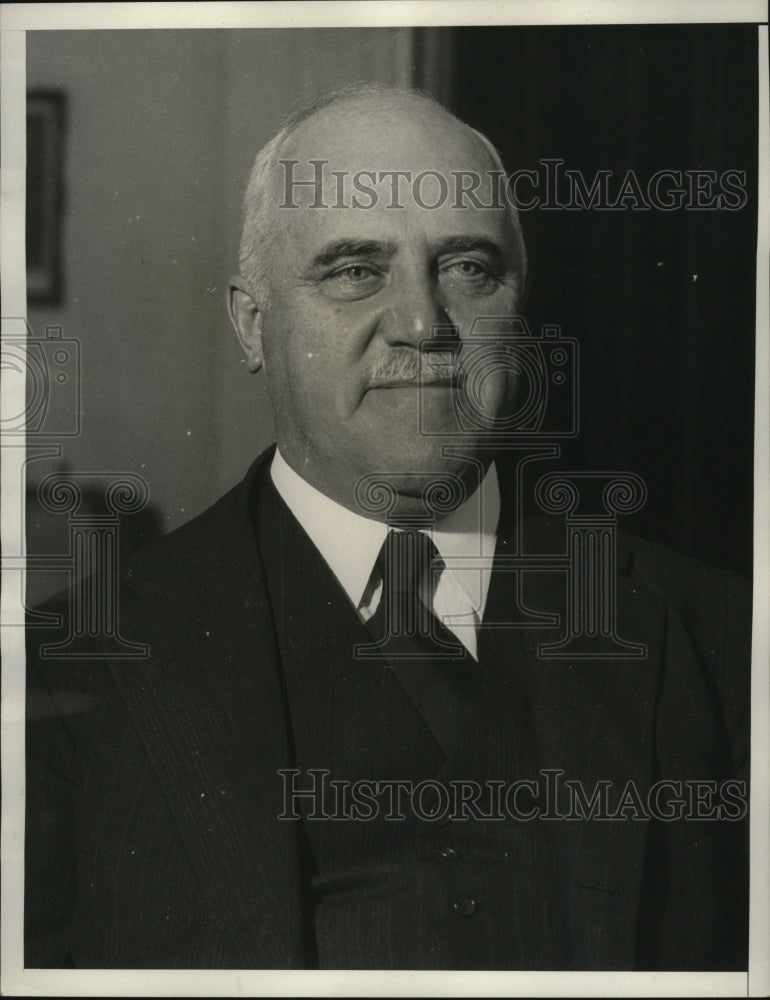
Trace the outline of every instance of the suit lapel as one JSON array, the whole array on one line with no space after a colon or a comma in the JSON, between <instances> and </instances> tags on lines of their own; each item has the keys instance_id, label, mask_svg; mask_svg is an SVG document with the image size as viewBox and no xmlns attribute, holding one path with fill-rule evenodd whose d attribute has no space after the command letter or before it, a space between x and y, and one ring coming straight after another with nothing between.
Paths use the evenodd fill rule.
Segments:
<instances>
[{"instance_id":1,"label":"suit lapel","mask_svg":"<svg viewBox=\"0 0 770 1000\"><path fill-rule=\"evenodd\" d=\"M336 577L270 482L266 482L261 495L258 535L274 611L292 723L291 730L298 768L329 767L334 777L365 778L433 774L444 758L426 723L380 656L356 656L356 647L372 645L373 640Z\"/></svg>"},{"instance_id":2,"label":"suit lapel","mask_svg":"<svg viewBox=\"0 0 770 1000\"><path fill-rule=\"evenodd\" d=\"M528 724L533 735L537 770L564 771L558 780L578 781L589 797L599 781L611 782L611 800L616 801L631 780L643 798L654 774L654 712L663 652L666 608L656 596L637 586L622 572L618 576L618 631L624 640L646 644L646 659L542 660L537 647L560 637L555 629L521 628L481 630L480 645L484 657L511 666L529 708ZM576 967L632 968L640 880L647 838L647 822L621 819L562 821L549 824L570 901L573 955ZM524 605L537 611L557 614L564 623L566 580L564 572L525 573L523 589ZM509 573L494 573L484 619L493 622L506 621L506 604L514 588ZM500 535L496 560L515 550L510 536ZM626 568L631 554L623 545L619 549L618 567Z\"/></svg>"},{"instance_id":3,"label":"suit lapel","mask_svg":"<svg viewBox=\"0 0 770 1000\"><path fill-rule=\"evenodd\" d=\"M173 581L143 578L141 564L133 579L134 598L125 601L125 619L151 646L151 658L141 665L112 663L115 679L147 748L208 903L227 945L233 967L296 967L303 966L300 885L296 826L277 817L282 810L280 769L289 765L283 692L272 624L258 552L248 517L249 486L266 459L254 468L247 484L225 498L195 531L193 527L181 537L182 559L174 561L176 572Z\"/></svg>"}]
</instances>

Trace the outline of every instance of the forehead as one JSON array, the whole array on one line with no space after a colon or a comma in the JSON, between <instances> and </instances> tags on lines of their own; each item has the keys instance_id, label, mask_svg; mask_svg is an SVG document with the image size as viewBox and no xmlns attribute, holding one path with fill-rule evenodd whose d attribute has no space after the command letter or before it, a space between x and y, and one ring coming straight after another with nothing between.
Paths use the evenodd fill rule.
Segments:
<instances>
[{"instance_id":1,"label":"forehead","mask_svg":"<svg viewBox=\"0 0 770 1000\"><path fill-rule=\"evenodd\" d=\"M288 155L307 158L318 157L336 161L342 169L481 169L495 167L490 153L471 130L442 108L410 95L387 95L376 98L343 101L323 109L299 125L285 145Z\"/></svg>"},{"instance_id":2,"label":"forehead","mask_svg":"<svg viewBox=\"0 0 770 1000\"><path fill-rule=\"evenodd\" d=\"M300 125L284 146L274 173L280 231L302 255L341 233L354 238L388 239L397 244L414 236L431 241L466 233L480 234L505 246L513 235L511 219L500 188L495 160L476 134L446 112L415 100L331 106ZM480 209L466 193L471 187L481 204L500 206Z\"/></svg>"}]
</instances>

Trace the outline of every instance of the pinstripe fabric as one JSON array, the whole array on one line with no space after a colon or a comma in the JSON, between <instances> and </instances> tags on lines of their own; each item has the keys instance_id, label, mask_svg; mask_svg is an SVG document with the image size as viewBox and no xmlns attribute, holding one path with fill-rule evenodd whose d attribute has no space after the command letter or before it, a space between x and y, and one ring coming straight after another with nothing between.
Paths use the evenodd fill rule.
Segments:
<instances>
[{"instance_id":1,"label":"pinstripe fabric","mask_svg":"<svg viewBox=\"0 0 770 1000\"><path fill-rule=\"evenodd\" d=\"M332 731L344 705L329 692L315 704L318 731L293 732L286 713L286 678L279 666L288 643L301 659L311 637L341 635L333 623L277 622L250 523L254 489L270 458L260 458L245 482L204 515L139 555L123 580L121 629L126 638L150 644L148 661L37 661L37 646L56 637L36 629L29 632L26 946L28 966L215 968L301 967L315 964L317 925L308 920L309 882L297 824L276 819L282 805L277 771L297 760L301 742ZM510 824L505 845L488 825L466 824L453 831L459 853L484 855L487 874L467 887L461 866L447 871L434 857L444 833L434 826L414 833L415 862L424 873L420 891L447 904L437 918L427 906L416 906L410 927L415 964L515 967L550 968L740 968L745 961L746 880L739 825L702 822L614 823L552 823L546 834L529 823ZM620 563L618 607L624 634L649 645L648 661L542 662L535 657L536 630L480 630L480 663L495 675L482 726L466 740L467 767L453 764L444 773L525 774L541 767L561 768L583 781L635 779L643 790L658 777L687 779L746 774L748 745L748 623L745 596L734 578L635 539L626 539ZM387 770L404 761L419 774L442 773L442 754L404 702L398 735L378 762L371 720L346 707L352 726L339 758ZM351 965L369 962L378 924L364 904L355 925L348 923ZM561 590L543 574L533 574L524 591L529 607L559 608ZM372 877L385 892L415 892L412 880L371 855ZM500 571L493 575L485 620L505 620L510 581ZM378 725L392 726L399 690L366 694L384 712ZM455 893L479 895L476 915L463 921L450 907ZM403 947L392 936L378 958L399 965ZM507 886L507 901L491 903L495 881ZM330 871L316 873L315 890L324 892Z\"/></svg>"}]
</instances>

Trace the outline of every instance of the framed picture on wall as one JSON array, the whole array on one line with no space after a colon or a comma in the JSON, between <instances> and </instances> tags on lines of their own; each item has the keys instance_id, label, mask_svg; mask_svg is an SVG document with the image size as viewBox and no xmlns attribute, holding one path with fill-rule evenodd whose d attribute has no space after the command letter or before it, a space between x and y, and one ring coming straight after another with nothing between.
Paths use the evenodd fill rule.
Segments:
<instances>
[{"instance_id":1,"label":"framed picture on wall","mask_svg":"<svg viewBox=\"0 0 770 1000\"><path fill-rule=\"evenodd\" d=\"M27 148L26 256L28 301L33 303L58 304L62 294L61 221L63 202L63 169L65 98L62 92L36 90L28 93L26 122Z\"/></svg>"}]
</instances>

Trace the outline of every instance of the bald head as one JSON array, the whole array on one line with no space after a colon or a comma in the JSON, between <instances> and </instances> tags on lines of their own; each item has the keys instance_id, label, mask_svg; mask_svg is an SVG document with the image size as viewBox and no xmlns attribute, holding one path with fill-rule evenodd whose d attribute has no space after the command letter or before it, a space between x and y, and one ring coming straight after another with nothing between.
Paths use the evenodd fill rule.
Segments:
<instances>
[{"instance_id":1,"label":"bald head","mask_svg":"<svg viewBox=\"0 0 770 1000\"><path fill-rule=\"evenodd\" d=\"M486 137L462 122L436 101L424 94L376 84L355 84L321 96L291 112L275 135L256 156L244 198L244 220L239 259L242 276L263 306L269 302L270 264L277 241L286 238L297 219L292 213L280 212L280 208L370 209L387 197L390 208L405 208L402 192L409 192L410 179L417 178L416 198L422 207L435 207L439 199L458 198L457 177L467 175L460 188L475 188L470 176L484 178L480 193L484 205L499 192L499 180L505 173L498 151ZM511 248L523 283L526 267L526 255L516 208L501 202L498 208L506 214L511 236ZM470 196L469 211L480 201ZM447 186L450 175L456 180L452 190Z\"/></svg>"}]
</instances>

